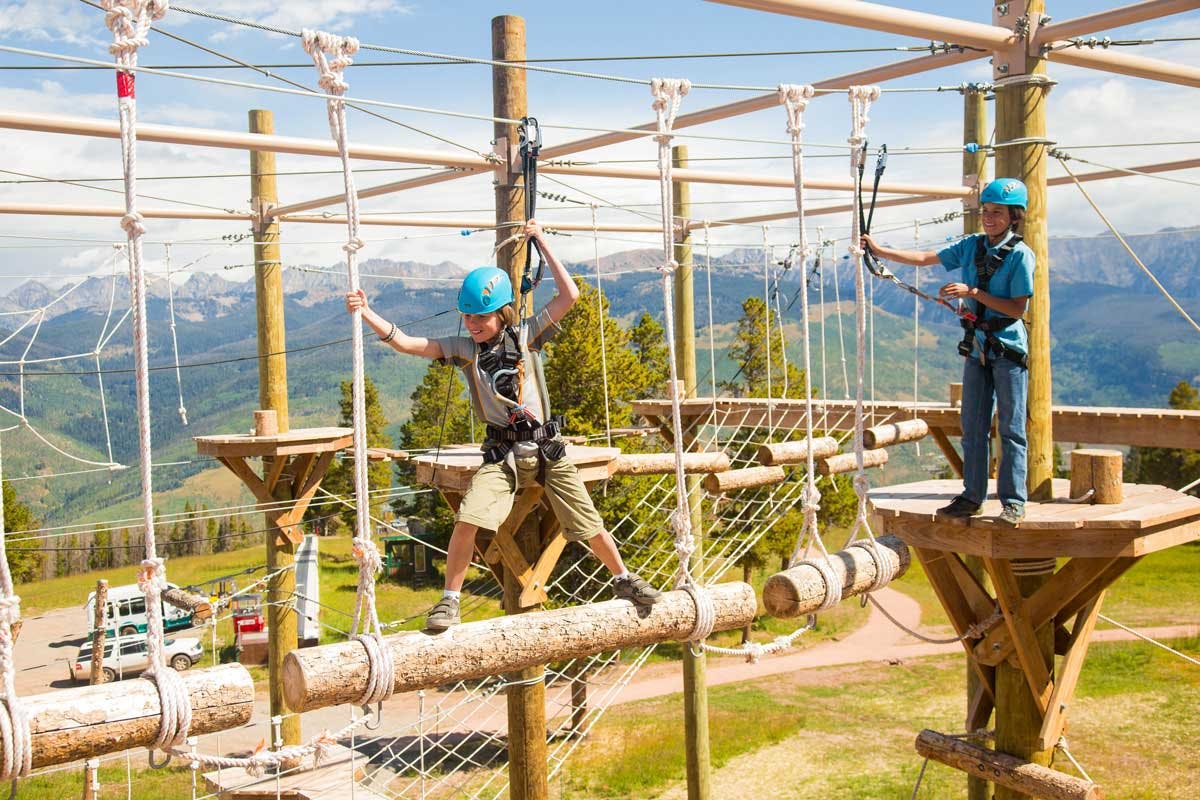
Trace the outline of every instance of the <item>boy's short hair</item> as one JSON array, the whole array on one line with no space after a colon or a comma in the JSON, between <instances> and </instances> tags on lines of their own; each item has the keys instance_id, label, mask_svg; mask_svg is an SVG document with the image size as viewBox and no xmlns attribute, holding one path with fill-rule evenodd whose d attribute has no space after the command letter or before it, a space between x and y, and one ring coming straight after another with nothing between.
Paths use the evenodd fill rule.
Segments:
<instances>
[{"instance_id":1,"label":"boy's short hair","mask_svg":"<svg viewBox=\"0 0 1200 800\"><path fill-rule=\"evenodd\" d=\"M519 320L516 308L514 304L510 303L499 308L495 313L499 314L503 324L508 327L514 327L518 324Z\"/></svg>"},{"instance_id":2,"label":"boy's short hair","mask_svg":"<svg viewBox=\"0 0 1200 800\"><path fill-rule=\"evenodd\" d=\"M1018 232L1025 215L1025 209L1018 206L1007 206L1010 218L1010 229L1014 232Z\"/></svg>"}]
</instances>

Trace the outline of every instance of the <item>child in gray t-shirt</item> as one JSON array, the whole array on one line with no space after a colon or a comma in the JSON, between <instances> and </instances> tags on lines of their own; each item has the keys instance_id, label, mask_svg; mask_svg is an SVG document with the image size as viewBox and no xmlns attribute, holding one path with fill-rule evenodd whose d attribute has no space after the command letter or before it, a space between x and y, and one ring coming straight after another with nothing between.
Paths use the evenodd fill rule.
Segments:
<instances>
[{"instance_id":1,"label":"child in gray t-shirt","mask_svg":"<svg viewBox=\"0 0 1200 800\"><path fill-rule=\"evenodd\" d=\"M584 541L615 577L615 595L643 606L655 603L662 594L625 568L613 538L605 528L574 465L564 455L565 447L558 437L557 422L545 418L549 404L539 379L541 348L558 332L558 324L578 299L578 287L550 249L538 222L529 220L524 231L531 247L536 243L552 273L558 294L528 322L523 346L514 294L507 273L494 267L477 268L465 278L457 301L467 335L436 339L408 336L371 309L362 290L346 294L347 311L361 310L363 319L384 342L400 352L454 364L464 372L475 413L489 424L483 466L477 471L460 505L447 553L445 593L428 615L426 628L441 631L459 622L459 597L478 529L496 530L509 513L517 486L538 481L568 540Z\"/></svg>"}]
</instances>

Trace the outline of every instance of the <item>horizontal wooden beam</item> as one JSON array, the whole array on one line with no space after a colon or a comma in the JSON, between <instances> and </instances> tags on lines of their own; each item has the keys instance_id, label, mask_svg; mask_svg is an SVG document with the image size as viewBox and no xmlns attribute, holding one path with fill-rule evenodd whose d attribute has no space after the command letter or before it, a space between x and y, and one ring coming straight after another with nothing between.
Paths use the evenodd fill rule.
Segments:
<instances>
[{"instance_id":1,"label":"horizontal wooden beam","mask_svg":"<svg viewBox=\"0 0 1200 800\"><path fill-rule=\"evenodd\" d=\"M816 613L825 600L825 582L820 569L809 562L824 557L817 555L769 577L763 588L763 603L769 614L777 618L793 618ZM829 555L828 565L834 578L840 582L841 597L846 598L860 595L869 590L876 579L876 563L867 541L863 540L845 549ZM908 547L900 538L892 536L882 536L875 539L883 559L894 559L895 578L903 577L912 559Z\"/></svg>"},{"instance_id":2,"label":"horizontal wooden beam","mask_svg":"<svg viewBox=\"0 0 1200 800\"><path fill-rule=\"evenodd\" d=\"M1037 47L1057 41L1091 34L1100 31L1108 30L1200 8L1200 3L1195 0L1145 0L1133 4L1062 21L1041 27L1033 37L1033 46Z\"/></svg>"},{"instance_id":3,"label":"horizontal wooden beam","mask_svg":"<svg viewBox=\"0 0 1200 800\"><path fill-rule=\"evenodd\" d=\"M710 2L785 15L914 37L920 39L935 39L990 50L1011 46L1017 39L1012 31L1000 27L856 0L707 0Z\"/></svg>"},{"instance_id":4,"label":"horizontal wooden beam","mask_svg":"<svg viewBox=\"0 0 1200 800\"><path fill-rule=\"evenodd\" d=\"M340 157L336 143L329 139L312 139L277 135L139 123L135 129L138 141L317 156ZM8 110L0 112L0 128L17 129L38 132L81 135L99 138L120 139L119 121L61 115ZM473 169L487 169L490 165L482 155L459 155L446 152L352 143L349 148L350 158L375 161L426 164Z\"/></svg>"},{"instance_id":5,"label":"horizontal wooden beam","mask_svg":"<svg viewBox=\"0 0 1200 800\"><path fill-rule=\"evenodd\" d=\"M1086 67L1110 73L1193 87L1200 87L1200 67L1101 49L1078 48L1049 49L1045 54L1046 60L1075 66Z\"/></svg>"},{"instance_id":6,"label":"horizontal wooden beam","mask_svg":"<svg viewBox=\"0 0 1200 800\"><path fill-rule=\"evenodd\" d=\"M941 68L969 62L990 55L986 52L967 51L937 53L870 68L812 83L817 90L844 89L852 85L876 84ZM780 106L777 93L772 92L718 106L682 114L674 121L674 130L727 119ZM656 123L650 122L619 132L604 133L542 149L540 158L545 162L581 152L638 139L656 133Z\"/></svg>"},{"instance_id":7,"label":"horizontal wooden beam","mask_svg":"<svg viewBox=\"0 0 1200 800\"><path fill-rule=\"evenodd\" d=\"M482 173L484 169L452 168L448 170L379 185L358 190L358 196L360 200L437 184ZM267 209L265 213L268 218L275 218L345 203L345 192Z\"/></svg>"},{"instance_id":8,"label":"horizontal wooden beam","mask_svg":"<svg viewBox=\"0 0 1200 800\"><path fill-rule=\"evenodd\" d=\"M686 641L695 626L696 603L686 591L669 591L653 606L639 607L624 599L496 618L459 625L435 636L421 631L385 636L383 646L391 648L395 666L393 691L402 692L429 689L454 682L510 673L532 666L583 657L603 652L670 641ZM356 701L367 688L368 660L363 644L353 641L292 651L285 658L282 678L287 707L299 712ZM754 589L746 583L721 583L707 588L715 613L714 631L740 628L754 620L758 608Z\"/></svg>"},{"instance_id":9,"label":"horizontal wooden beam","mask_svg":"<svg viewBox=\"0 0 1200 800\"><path fill-rule=\"evenodd\" d=\"M124 208L84 205L66 205L23 203L2 203L0 207L0 214L19 215L121 218L126 213ZM227 212L190 208L184 209L139 207L138 211L145 218L166 219L249 221L253 219L253 215L248 212Z\"/></svg>"},{"instance_id":10,"label":"horizontal wooden beam","mask_svg":"<svg viewBox=\"0 0 1200 800\"><path fill-rule=\"evenodd\" d=\"M1055 439L1061 442L1179 448L1200 450L1200 411L1159 408L1117 408L1054 406L1052 410ZM775 429L801 428L805 421L805 401L751 398L690 398L682 402L686 426L711 418L715 408L718 423L725 418L732 425L748 427L772 424ZM947 403L877 402L864 404L868 426L917 417L950 435L961 435L960 409ZM849 432L853 430L854 401L816 400L813 405L820 424L830 430ZM633 402L634 413L659 419L670 419L670 400L648 399Z\"/></svg>"},{"instance_id":11,"label":"horizontal wooden beam","mask_svg":"<svg viewBox=\"0 0 1200 800\"><path fill-rule=\"evenodd\" d=\"M411 217L402 215L381 215L363 214L358 221L362 225L440 228L471 230L490 230L496 227L495 220ZM649 224L618 224L600 223L594 227L589 223L552 222L544 221L543 226L550 231L590 232L594 230L601 233L617 232L630 233L662 233L661 225ZM346 225L345 214L330 214L312 215L302 214L282 217L281 222Z\"/></svg>"}]
</instances>

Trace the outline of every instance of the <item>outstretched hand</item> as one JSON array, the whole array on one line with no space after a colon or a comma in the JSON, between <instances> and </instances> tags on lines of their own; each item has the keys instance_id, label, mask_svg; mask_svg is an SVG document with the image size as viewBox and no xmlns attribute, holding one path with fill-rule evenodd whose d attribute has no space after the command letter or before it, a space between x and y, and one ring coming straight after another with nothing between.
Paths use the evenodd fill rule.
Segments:
<instances>
[{"instance_id":1,"label":"outstretched hand","mask_svg":"<svg viewBox=\"0 0 1200 800\"><path fill-rule=\"evenodd\" d=\"M367 312L369 307L364 290L360 289L346 293L346 308L349 313L353 313L357 311Z\"/></svg>"},{"instance_id":2,"label":"outstretched hand","mask_svg":"<svg viewBox=\"0 0 1200 800\"><path fill-rule=\"evenodd\" d=\"M529 219L525 224L523 232L525 236L528 240L536 240L541 241L544 236L542 226L534 219Z\"/></svg>"}]
</instances>

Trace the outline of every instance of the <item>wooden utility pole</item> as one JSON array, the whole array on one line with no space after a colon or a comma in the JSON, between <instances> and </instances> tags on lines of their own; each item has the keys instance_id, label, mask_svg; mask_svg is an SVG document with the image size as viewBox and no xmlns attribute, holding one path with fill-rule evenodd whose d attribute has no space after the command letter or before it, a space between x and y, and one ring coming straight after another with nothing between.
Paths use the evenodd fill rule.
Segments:
<instances>
[{"instance_id":1,"label":"wooden utility pole","mask_svg":"<svg viewBox=\"0 0 1200 800\"><path fill-rule=\"evenodd\" d=\"M259 361L259 409L274 411L277 433L289 431L285 329L278 222L262 217L263 210L278 204L275 153L267 151L250 151L251 201L257 216L253 226L254 243L257 334ZM268 516L265 525L267 570L272 575L267 586L268 620L268 665L271 716L282 716L281 736L284 745L301 743L301 724L299 716L290 713L283 698L281 671L284 656L299 645L295 605L295 546ZM266 110L250 110L249 129L252 133L274 134L273 113ZM277 482L276 496L280 500L291 500L291 480Z\"/></svg>"},{"instance_id":2,"label":"wooden utility pole","mask_svg":"<svg viewBox=\"0 0 1200 800\"><path fill-rule=\"evenodd\" d=\"M108 581L102 579L97 581L94 599L94 611L92 637L92 656L90 666L90 684L95 685L103 682L103 654L106 636L106 612Z\"/></svg>"},{"instance_id":3,"label":"wooden utility pole","mask_svg":"<svg viewBox=\"0 0 1200 800\"><path fill-rule=\"evenodd\" d=\"M987 151L984 146L989 138L987 123L986 88L970 85L963 91L964 107L964 122L963 139L964 145L974 144L979 146L974 153L963 150L963 184L972 184L981 187L987 183ZM982 233L980 210L977 198L975 203L964 203L963 224L963 234L968 235ZM966 666L967 688L967 712L969 725L980 721L970 719L973 700L981 690L979 673L968 662ZM992 789L990 782L973 775L968 775L968 800L992 800ZM978 580L987 581L982 559L976 556L966 556L964 560L967 567Z\"/></svg>"},{"instance_id":4,"label":"wooden utility pole","mask_svg":"<svg viewBox=\"0 0 1200 800\"><path fill-rule=\"evenodd\" d=\"M682 383L685 397L697 397L697 375L694 300L693 257L690 231L686 226L690 219L690 188L687 182L674 181L673 186L673 217L682 227L675 238L674 259L678 265L674 277L674 323L676 339L677 376ZM711 795L711 775L705 654L694 655L690 647L685 647L683 657L686 770L689 800L707 800ZM703 523L699 485L700 475L687 475L686 480L692 531L696 538L696 548L692 555L691 570L698 570L703 564ZM688 146L674 146L672 150L673 168L688 167ZM685 448L691 449L693 441L684 441Z\"/></svg>"},{"instance_id":5,"label":"wooden utility pole","mask_svg":"<svg viewBox=\"0 0 1200 800\"><path fill-rule=\"evenodd\" d=\"M507 678L512 684L506 690L509 737L509 795L512 800L546 800L548 794L544 667L539 665L508 674ZM504 164L495 185L496 231L497 244L511 237L524 221L525 187L519 182L520 170L516 149L519 141L518 126L496 122L494 126L496 149ZM493 112L496 117L519 119L527 115L526 72L522 69L493 67ZM492 59L499 61L524 61L526 54L525 21L522 17L505 15L493 18L491 23ZM498 267L509 272L515 291L519 293L527 245L522 239L501 247L496 255ZM535 511L528 516L515 537L524 557L534 564L541 552L540 525L541 514ZM521 587L509 569L504 572L504 607L507 614L517 614L540 609L540 604L521 609L519 598Z\"/></svg>"},{"instance_id":6,"label":"wooden utility pole","mask_svg":"<svg viewBox=\"0 0 1200 800\"><path fill-rule=\"evenodd\" d=\"M993 59L996 105L996 178L1020 178L1028 188L1029 202L1020 232L1036 258L1033 293L1027 315L1029 331L1028 456L1029 499L1042 502L1052 498L1053 452L1050 357L1048 232L1046 208L1046 97L1050 88L1044 60L1035 48L1032 55L1024 51L1025 41L1020 42L1021 52L996 53ZM996 749L1042 765L1048 765L1053 751L1039 749L1040 731L1043 719L1021 668L1006 661L996 666ZM993 21L1004 28L1036 30L1045 11L1045 0L1025 0L1020 4L996 0ZM1037 630L1038 642L1051 677L1054 670L1052 623ZM1023 597L1028 597L1048 581L1048 573L1021 576L1017 581ZM995 800L1016 800L1026 795L997 785Z\"/></svg>"}]
</instances>

